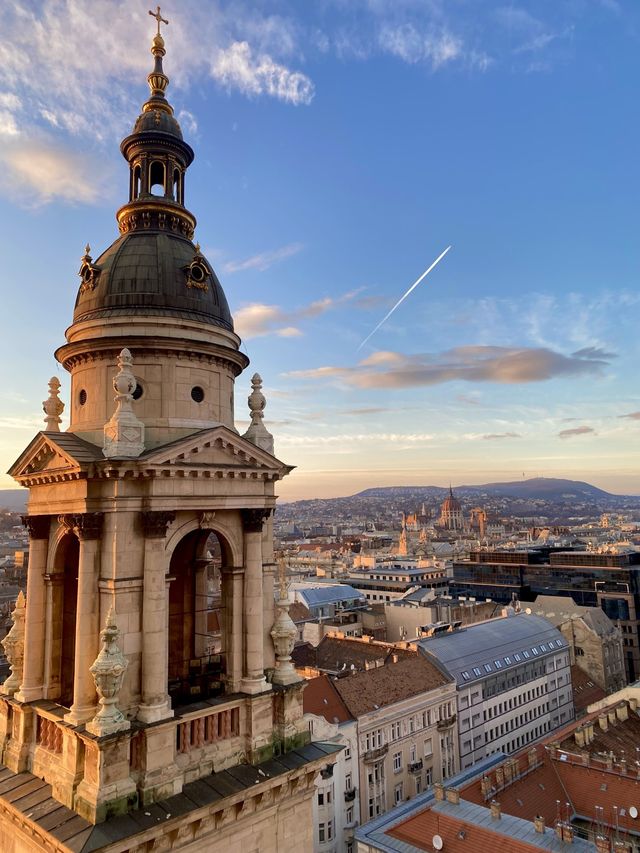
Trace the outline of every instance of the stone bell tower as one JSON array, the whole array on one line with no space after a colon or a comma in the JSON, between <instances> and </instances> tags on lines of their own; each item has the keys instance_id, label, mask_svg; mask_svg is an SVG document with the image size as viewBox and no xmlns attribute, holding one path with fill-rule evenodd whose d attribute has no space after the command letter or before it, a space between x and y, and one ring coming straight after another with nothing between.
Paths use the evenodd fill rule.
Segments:
<instances>
[{"instance_id":1,"label":"stone bell tower","mask_svg":"<svg viewBox=\"0 0 640 853\"><path fill-rule=\"evenodd\" d=\"M276 483L292 470L274 455L273 439L262 420L266 401L256 373L249 398L251 425L243 437L234 426L234 382L247 365L219 279L193 239L197 220L185 205L187 170L194 157L166 98L165 49L158 8L149 97L121 149L129 167L128 200L116 213L120 237L94 260L88 245L82 258L73 321L56 356L70 376L70 426L61 433L60 383L54 376L44 408L46 428L35 437L9 471L29 492L27 525L30 541L26 603L19 600L5 648L13 671L0 693L0 850L9 851L44 849L113 849L98 824L109 818L109 839L120 850L227 850L231 842L259 850L312 849L311 799L315 774L332 761L331 748L310 747L302 721L302 684L288 662L292 643L285 590L281 589L275 614L272 527ZM14 791L12 810L3 809L3 791ZM40 824L33 816L39 809L51 817ZM29 788L20 812L22 785Z\"/></svg>"}]
</instances>

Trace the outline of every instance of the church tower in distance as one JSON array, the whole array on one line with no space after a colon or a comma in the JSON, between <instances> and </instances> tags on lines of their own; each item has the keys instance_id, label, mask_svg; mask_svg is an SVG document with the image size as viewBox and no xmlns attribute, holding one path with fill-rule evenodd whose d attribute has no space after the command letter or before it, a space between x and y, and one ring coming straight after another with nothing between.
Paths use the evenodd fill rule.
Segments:
<instances>
[{"instance_id":1,"label":"church tower in distance","mask_svg":"<svg viewBox=\"0 0 640 853\"><path fill-rule=\"evenodd\" d=\"M46 425L11 468L10 474L29 491L27 525L30 541L27 594L16 602L13 627L4 644L12 673L0 690L0 847L4 853L44 850L69 851L275 851L312 849L312 799L316 774L331 771L333 747L312 745L302 721L302 682L287 663L295 635L282 589L275 613L272 529L276 482L292 470L273 455L273 439L263 423L265 399L259 374L251 382L249 430L242 437L234 426L234 384L247 365L220 281L194 239L196 219L186 206L188 169L194 157L166 97L165 50L158 7L149 97L121 149L129 167L128 200L117 212L119 239L94 259L88 245L82 258L73 321L56 356L71 376L69 430L61 433L60 381L52 377L44 407Z\"/></svg>"}]
</instances>

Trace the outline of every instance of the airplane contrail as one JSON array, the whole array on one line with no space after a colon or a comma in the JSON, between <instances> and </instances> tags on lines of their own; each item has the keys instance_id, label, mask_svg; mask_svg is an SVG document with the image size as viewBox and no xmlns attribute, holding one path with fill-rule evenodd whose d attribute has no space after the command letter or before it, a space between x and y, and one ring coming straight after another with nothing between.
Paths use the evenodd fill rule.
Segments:
<instances>
[{"instance_id":1,"label":"airplane contrail","mask_svg":"<svg viewBox=\"0 0 640 853\"><path fill-rule=\"evenodd\" d=\"M410 294L444 257L452 247L450 244L415 282L411 286L373 330L360 344L357 349L359 351L364 345L381 327L389 318L401 304Z\"/></svg>"}]
</instances>

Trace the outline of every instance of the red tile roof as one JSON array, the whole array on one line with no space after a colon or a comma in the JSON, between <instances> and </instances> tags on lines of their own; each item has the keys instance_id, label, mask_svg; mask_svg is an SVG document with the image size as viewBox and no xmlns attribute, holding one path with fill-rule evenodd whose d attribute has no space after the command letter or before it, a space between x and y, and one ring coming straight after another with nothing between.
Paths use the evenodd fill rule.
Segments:
<instances>
[{"instance_id":1,"label":"red tile roof","mask_svg":"<svg viewBox=\"0 0 640 853\"><path fill-rule=\"evenodd\" d=\"M328 722L335 723L345 722L352 719L347 708L335 688L330 678L326 674L309 680L303 694L303 712L325 717Z\"/></svg>"},{"instance_id":2,"label":"red tile roof","mask_svg":"<svg viewBox=\"0 0 640 853\"><path fill-rule=\"evenodd\" d=\"M600 701L605 698L607 694L594 682L590 676L577 665L571 666L571 676L573 689L574 703L577 715L586 711L588 706Z\"/></svg>"}]
</instances>

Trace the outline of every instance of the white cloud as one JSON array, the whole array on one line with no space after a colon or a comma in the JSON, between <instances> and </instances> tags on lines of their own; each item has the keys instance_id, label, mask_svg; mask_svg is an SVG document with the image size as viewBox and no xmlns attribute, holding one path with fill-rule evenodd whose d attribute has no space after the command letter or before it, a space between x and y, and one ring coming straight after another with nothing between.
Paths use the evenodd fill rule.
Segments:
<instances>
[{"instance_id":1,"label":"white cloud","mask_svg":"<svg viewBox=\"0 0 640 853\"><path fill-rule=\"evenodd\" d=\"M312 81L305 75L300 72L293 71L275 61L267 54L254 56L252 49L246 41L232 43L230 47L220 50L211 68L213 76L224 85L230 88L235 88L247 95L256 96L266 94L296 105L310 103L314 95L314 87Z\"/></svg>"},{"instance_id":2,"label":"white cloud","mask_svg":"<svg viewBox=\"0 0 640 853\"><path fill-rule=\"evenodd\" d=\"M44 137L37 139L27 139L17 136L15 140L5 142L0 148L0 161L4 176L0 190L26 206L37 206L48 203L55 197L73 203L94 203L109 182L109 170L103 164L99 165L82 153L61 146Z\"/></svg>"},{"instance_id":3,"label":"white cloud","mask_svg":"<svg viewBox=\"0 0 640 853\"><path fill-rule=\"evenodd\" d=\"M260 303L254 303L242 306L234 312L234 327L241 338L248 339L273 334L284 338L298 337L304 334L297 324L306 319L317 317L353 299L360 291L351 291L336 298L327 297L296 309L287 311L279 306Z\"/></svg>"},{"instance_id":4,"label":"white cloud","mask_svg":"<svg viewBox=\"0 0 640 853\"><path fill-rule=\"evenodd\" d=\"M254 269L260 271L265 271L278 262L299 253L305 247L300 243L292 243L278 249L261 253L239 261L228 261L223 266L223 271L228 274Z\"/></svg>"}]
</instances>

